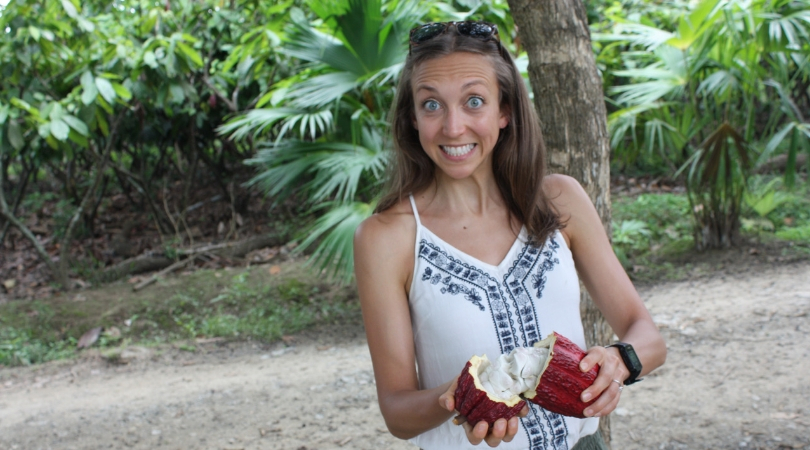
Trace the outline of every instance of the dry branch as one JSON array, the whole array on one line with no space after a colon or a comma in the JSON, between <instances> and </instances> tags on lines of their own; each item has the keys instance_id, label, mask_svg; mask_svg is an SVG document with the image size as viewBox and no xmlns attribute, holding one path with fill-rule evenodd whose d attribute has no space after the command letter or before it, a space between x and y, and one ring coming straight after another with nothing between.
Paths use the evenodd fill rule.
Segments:
<instances>
[{"instance_id":1,"label":"dry branch","mask_svg":"<svg viewBox=\"0 0 810 450\"><path fill-rule=\"evenodd\" d=\"M178 257L191 257L206 254L210 254L227 258L239 258L254 250L266 247L272 247L282 245L287 242L287 236L275 235L259 235L241 241L198 246L186 249L177 250ZM110 281L122 278L126 276L147 272L166 269L177 261L161 255L145 254L121 262L104 270L100 275L101 280Z\"/></svg>"}]
</instances>

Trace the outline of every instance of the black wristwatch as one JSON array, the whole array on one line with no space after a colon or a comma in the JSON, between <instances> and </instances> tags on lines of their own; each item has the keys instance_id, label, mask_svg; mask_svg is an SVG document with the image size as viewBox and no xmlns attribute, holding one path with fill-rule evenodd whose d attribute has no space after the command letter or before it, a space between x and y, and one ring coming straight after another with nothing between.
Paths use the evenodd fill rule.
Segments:
<instances>
[{"instance_id":1,"label":"black wristwatch","mask_svg":"<svg viewBox=\"0 0 810 450\"><path fill-rule=\"evenodd\" d=\"M630 385L642 380L638 377L642 370L642 365L636 353L631 344L620 342L607 346L608 347L616 347L618 350L624 363L629 370L630 374L624 382L624 385Z\"/></svg>"}]
</instances>

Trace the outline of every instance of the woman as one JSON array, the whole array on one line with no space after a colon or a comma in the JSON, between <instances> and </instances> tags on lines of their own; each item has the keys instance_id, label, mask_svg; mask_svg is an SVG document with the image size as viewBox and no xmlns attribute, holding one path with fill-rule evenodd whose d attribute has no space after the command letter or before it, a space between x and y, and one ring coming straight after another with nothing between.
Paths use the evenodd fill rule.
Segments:
<instances>
[{"instance_id":1,"label":"woman","mask_svg":"<svg viewBox=\"0 0 810 450\"><path fill-rule=\"evenodd\" d=\"M399 84L392 118L396 160L390 175L391 184L373 216L362 223L355 234L355 260L357 284L375 374L381 411L391 433L429 450L471 448L483 441L493 447L529 449L571 449L581 440L595 441L598 418L616 409L623 385L663 364L667 348L638 295L615 256L597 214L586 193L574 179L559 175L545 176L545 152L540 131L522 79L508 51L500 43L495 25L478 22L429 23L411 30L410 49ZM600 375L582 395L582 401L597 400L584 411L586 419L563 417L533 405L511 420L499 419L491 428L484 422L454 426L449 419L454 416L456 379L470 356L488 354L491 358L519 347L527 347L556 330L584 348L585 342L579 311L579 285L577 273L620 340L632 345L639 359L628 368L617 347L589 349L579 368L585 372L598 363Z\"/></svg>"}]
</instances>

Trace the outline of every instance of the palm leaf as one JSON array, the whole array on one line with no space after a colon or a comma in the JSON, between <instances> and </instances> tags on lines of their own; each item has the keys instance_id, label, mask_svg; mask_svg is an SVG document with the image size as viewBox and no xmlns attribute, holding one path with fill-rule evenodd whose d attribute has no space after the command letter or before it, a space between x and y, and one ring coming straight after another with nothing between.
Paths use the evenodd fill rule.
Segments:
<instances>
[{"instance_id":1,"label":"palm leaf","mask_svg":"<svg viewBox=\"0 0 810 450\"><path fill-rule=\"evenodd\" d=\"M300 252L318 242L317 247L310 259L310 263L325 272L333 278L345 283L350 281L354 270L353 253L353 236L360 223L372 214L375 203L351 202L353 203L332 203L322 204L323 208L328 210L325 214L315 221L313 225L305 230L306 237L298 248Z\"/></svg>"},{"instance_id":2,"label":"palm leaf","mask_svg":"<svg viewBox=\"0 0 810 450\"><path fill-rule=\"evenodd\" d=\"M255 137L266 131L274 125L283 120L303 114L305 113L299 109L287 108L265 108L261 109L254 109L243 115L237 117L219 127L218 132L221 134L229 135L232 140L241 140L246 138L250 135Z\"/></svg>"}]
</instances>

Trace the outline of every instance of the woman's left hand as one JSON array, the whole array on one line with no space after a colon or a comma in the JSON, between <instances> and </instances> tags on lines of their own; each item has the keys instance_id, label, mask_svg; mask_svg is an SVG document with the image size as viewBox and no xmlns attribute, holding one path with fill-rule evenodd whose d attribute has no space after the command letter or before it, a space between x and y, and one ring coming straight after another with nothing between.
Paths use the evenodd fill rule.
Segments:
<instances>
[{"instance_id":1,"label":"woman's left hand","mask_svg":"<svg viewBox=\"0 0 810 450\"><path fill-rule=\"evenodd\" d=\"M594 398L598 399L584 410L585 417L601 417L610 413L617 407L623 387L623 381L629 376L629 372L615 348L606 348L599 346L589 349L580 363L580 369L585 373L598 364L600 368L597 376L592 385L583 391L581 395L581 400L586 403Z\"/></svg>"}]
</instances>

